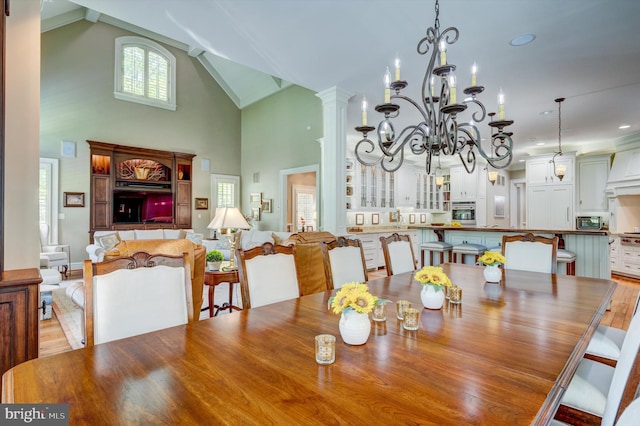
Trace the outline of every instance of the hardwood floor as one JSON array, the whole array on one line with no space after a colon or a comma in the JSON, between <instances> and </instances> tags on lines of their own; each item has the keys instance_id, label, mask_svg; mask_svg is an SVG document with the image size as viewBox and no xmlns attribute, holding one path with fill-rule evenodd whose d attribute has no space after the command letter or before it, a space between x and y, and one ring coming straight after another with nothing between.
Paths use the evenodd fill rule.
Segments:
<instances>
[{"instance_id":1,"label":"hardwood floor","mask_svg":"<svg viewBox=\"0 0 640 426\"><path fill-rule=\"evenodd\" d=\"M618 328L627 329L631 319L640 288L640 281L620 276L613 276L612 279L617 282L618 286L613 296L610 310L606 312L600 324ZM72 350L63 332L59 322L54 313L50 320L45 320L40 322L40 351L39 356L44 357ZM370 279L386 276L386 272L383 268L379 270L367 272ZM83 274L81 270L70 271L70 278L81 278Z\"/></svg>"}]
</instances>

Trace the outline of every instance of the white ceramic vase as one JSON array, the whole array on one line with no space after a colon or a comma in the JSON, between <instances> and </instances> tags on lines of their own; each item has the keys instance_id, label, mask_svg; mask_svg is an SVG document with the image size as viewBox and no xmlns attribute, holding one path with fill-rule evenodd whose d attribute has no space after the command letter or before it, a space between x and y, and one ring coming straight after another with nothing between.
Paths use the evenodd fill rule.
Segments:
<instances>
[{"instance_id":1,"label":"white ceramic vase","mask_svg":"<svg viewBox=\"0 0 640 426\"><path fill-rule=\"evenodd\" d=\"M487 265L484 270L483 273L486 282L493 283L499 283L501 279L502 275L502 272L498 265L492 265L494 266Z\"/></svg>"},{"instance_id":2,"label":"white ceramic vase","mask_svg":"<svg viewBox=\"0 0 640 426\"><path fill-rule=\"evenodd\" d=\"M371 329L371 325L368 314L364 313L359 313L352 310L342 314L339 323L339 331L344 342L350 345L361 345L367 342Z\"/></svg>"},{"instance_id":3,"label":"white ceramic vase","mask_svg":"<svg viewBox=\"0 0 640 426\"><path fill-rule=\"evenodd\" d=\"M423 285L420 295L424 308L437 310L442 308L445 298L444 287L436 291L435 286L429 285Z\"/></svg>"}]
</instances>

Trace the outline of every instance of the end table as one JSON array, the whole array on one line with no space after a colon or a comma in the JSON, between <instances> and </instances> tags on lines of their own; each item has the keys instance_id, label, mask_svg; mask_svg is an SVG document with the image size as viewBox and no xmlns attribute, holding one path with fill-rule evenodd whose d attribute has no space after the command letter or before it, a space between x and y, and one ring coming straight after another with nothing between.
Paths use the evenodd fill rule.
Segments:
<instances>
[{"instance_id":1,"label":"end table","mask_svg":"<svg viewBox=\"0 0 640 426\"><path fill-rule=\"evenodd\" d=\"M219 311L229 310L231 312L235 310L241 311L242 309L232 304L233 298L233 288L235 283L239 283L239 278L237 269L230 271L205 271L204 284L209 286L208 292L209 312L211 318L217 315ZM219 305L214 305L214 291L216 286L225 282L229 283L229 301Z\"/></svg>"}]
</instances>

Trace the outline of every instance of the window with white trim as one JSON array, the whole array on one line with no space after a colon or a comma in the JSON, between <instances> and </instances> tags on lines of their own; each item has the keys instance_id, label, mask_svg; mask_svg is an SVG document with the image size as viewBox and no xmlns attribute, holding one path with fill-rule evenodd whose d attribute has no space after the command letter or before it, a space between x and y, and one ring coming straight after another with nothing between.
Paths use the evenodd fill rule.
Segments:
<instances>
[{"instance_id":1,"label":"window with white trim","mask_svg":"<svg viewBox=\"0 0 640 426\"><path fill-rule=\"evenodd\" d=\"M115 78L115 86L114 95L116 99L124 100L176 111L175 90L176 62L175 58L168 50L157 43L141 37L125 36L116 39Z\"/></svg>"}]
</instances>

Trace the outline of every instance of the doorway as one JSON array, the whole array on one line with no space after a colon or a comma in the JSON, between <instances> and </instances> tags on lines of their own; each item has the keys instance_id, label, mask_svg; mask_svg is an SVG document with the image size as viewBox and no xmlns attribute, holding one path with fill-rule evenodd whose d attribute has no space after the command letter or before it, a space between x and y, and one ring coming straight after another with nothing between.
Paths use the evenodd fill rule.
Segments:
<instances>
[{"instance_id":1,"label":"doorway","mask_svg":"<svg viewBox=\"0 0 640 426\"><path fill-rule=\"evenodd\" d=\"M281 203L280 228L288 232L313 231L317 231L321 225L319 220L320 216L320 205L317 194L320 186L319 177L319 168L318 164L296 168L283 170L280 171L280 189Z\"/></svg>"},{"instance_id":2,"label":"doorway","mask_svg":"<svg viewBox=\"0 0 640 426\"><path fill-rule=\"evenodd\" d=\"M521 229L526 228L526 187L525 178L520 179L515 179L511 180L510 195L510 228Z\"/></svg>"}]
</instances>

